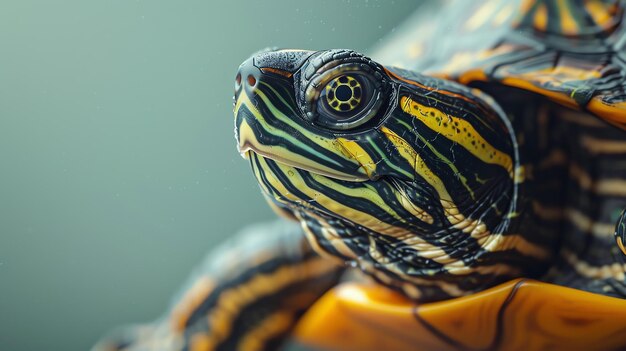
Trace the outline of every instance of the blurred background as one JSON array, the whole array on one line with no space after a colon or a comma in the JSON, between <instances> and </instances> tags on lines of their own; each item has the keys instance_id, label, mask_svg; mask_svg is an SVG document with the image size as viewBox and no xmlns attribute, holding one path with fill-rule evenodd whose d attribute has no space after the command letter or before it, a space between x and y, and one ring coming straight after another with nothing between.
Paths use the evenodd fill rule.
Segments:
<instances>
[{"instance_id":1,"label":"blurred background","mask_svg":"<svg viewBox=\"0 0 626 351\"><path fill-rule=\"evenodd\" d=\"M268 46L315 49L350 48L365 52L401 23L417 7L415 0L377 1L372 0L332 1L193 1L4 1L0 3L0 258L0 350L15 351L49 350L87 350L102 334L121 324L148 321L159 316L192 268L210 248L245 225L274 217L262 198L245 161L236 152L233 134L232 99L234 75L239 64L253 52Z\"/></svg>"}]
</instances>

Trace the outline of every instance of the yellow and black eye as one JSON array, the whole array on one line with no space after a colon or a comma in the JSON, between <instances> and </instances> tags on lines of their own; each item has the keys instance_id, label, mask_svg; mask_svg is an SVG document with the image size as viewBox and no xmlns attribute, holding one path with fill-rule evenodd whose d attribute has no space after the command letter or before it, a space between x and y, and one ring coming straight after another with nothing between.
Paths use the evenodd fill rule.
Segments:
<instances>
[{"instance_id":1,"label":"yellow and black eye","mask_svg":"<svg viewBox=\"0 0 626 351\"><path fill-rule=\"evenodd\" d=\"M383 68L366 57L350 50L330 50L311 56L295 75L295 95L304 119L320 127L338 131L347 131L353 129L361 129L374 126L375 122L383 120L390 99L395 96L395 90L385 77Z\"/></svg>"},{"instance_id":2,"label":"yellow and black eye","mask_svg":"<svg viewBox=\"0 0 626 351\"><path fill-rule=\"evenodd\" d=\"M380 83L374 82L372 78L365 72L353 71L343 72L339 71L334 73L331 77L327 77L325 83L321 84L318 97L311 102L315 105L315 117L314 122L318 125L332 129L344 130L353 128L362 125L376 115L382 102L381 95L379 87Z\"/></svg>"},{"instance_id":3,"label":"yellow and black eye","mask_svg":"<svg viewBox=\"0 0 626 351\"><path fill-rule=\"evenodd\" d=\"M333 109L338 112L347 112L355 110L361 102L362 92L362 84L354 77L347 75L341 75L341 76L334 78L331 82L326 85L324 98L326 99L325 103L329 105Z\"/></svg>"}]
</instances>

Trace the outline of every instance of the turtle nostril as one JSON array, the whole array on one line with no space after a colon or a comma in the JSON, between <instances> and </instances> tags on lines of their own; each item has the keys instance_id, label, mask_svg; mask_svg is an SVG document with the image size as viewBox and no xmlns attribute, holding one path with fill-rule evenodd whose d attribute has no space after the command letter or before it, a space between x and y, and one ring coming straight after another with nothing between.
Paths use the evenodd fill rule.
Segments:
<instances>
[{"instance_id":1,"label":"turtle nostril","mask_svg":"<svg viewBox=\"0 0 626 351\"><path fill-rule=\"evenodd\" d=\"M253 87L256 83L256 79L251 75L248 75L247 80L248 84Z\"/></svg>"}]
</instances>

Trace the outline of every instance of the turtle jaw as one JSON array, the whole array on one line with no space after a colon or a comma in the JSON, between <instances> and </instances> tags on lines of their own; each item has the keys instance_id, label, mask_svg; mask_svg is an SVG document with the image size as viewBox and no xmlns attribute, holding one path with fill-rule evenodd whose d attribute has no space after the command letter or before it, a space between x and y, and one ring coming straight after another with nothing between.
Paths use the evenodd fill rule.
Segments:
<instances>
[{"instance_id":1,"label":"turtle jaw","mask_svg":"<svg viewBox=\"0 0 626 351\"><path fill-rule=\"evenodd\" d=\"M252 133L250 125L246 122L243 122L236 127L237 143L237 147L240 154L244 159L251 160L251 153L256 154L266 159L270 159L286 166L290 166L305 171L325 176L334 179L355 182L362 182L370 180L365 174L347 174L311 161L311 160L287 149L264 144L258 141L257 137Z\"/></svg>"},{"instance_id":2,"label":"turtle jaw","mask_svg":"<svg viewBox=\"0 0 626 351\"><path fill-rule=\"evenodd\" d=\"M326 176L335 179L354 182L361 182L371 180L363 168L358 163L346 171L338 167L332 167L327 164L341 166L338 162L320 152L310 151L316 155L305 153L297 153L294 146L285 146L282 137L287 135L268 126L256 107L247 96L240 96L235 105L235 134L238 150L244 159L249 159L251 152L284 165L291 166L309 172ZM292 140L293 144L297 144L304 149L312 149L297 140ZM320 163L320 159L327 161Z\"/></svg>"}]
</instances>

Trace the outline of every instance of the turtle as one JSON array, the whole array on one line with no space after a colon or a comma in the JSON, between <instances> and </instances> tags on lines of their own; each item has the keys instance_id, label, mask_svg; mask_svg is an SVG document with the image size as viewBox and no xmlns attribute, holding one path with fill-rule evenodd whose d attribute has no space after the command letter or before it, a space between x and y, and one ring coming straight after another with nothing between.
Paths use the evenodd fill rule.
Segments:
<instances>
[{"instance_id":1,"label":"turtle","mask_svg":"<svg viewBox=\"0 0 626 351\"><path fill-rule=\"evenodd\" d=\"M246 158L268 204L285 220L248 228L211 252L162 320L124 331L98 345L99 350L460 350L626 349L626 46L625 1L615 0L500 0L427 2L367 56L349 49L303 50L269 48L256 53L243 62L236 73L234 103L235 135L240 153Z\"/></svg>"}]
</instances>

